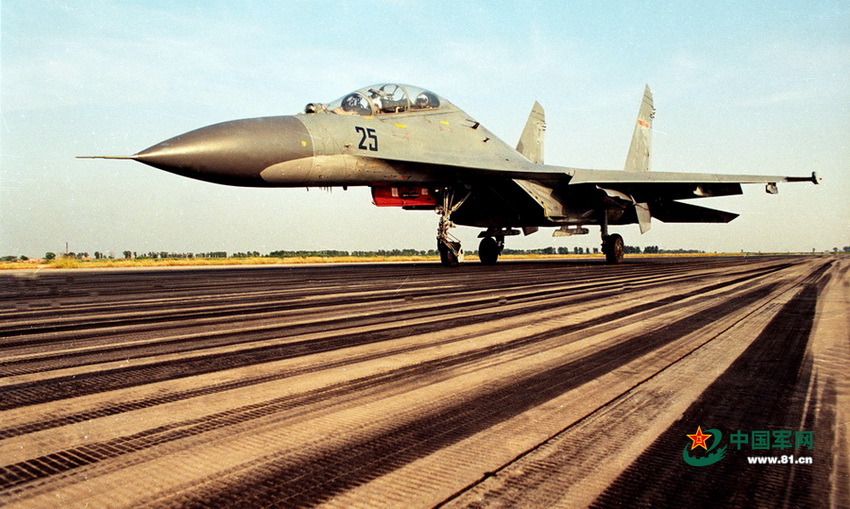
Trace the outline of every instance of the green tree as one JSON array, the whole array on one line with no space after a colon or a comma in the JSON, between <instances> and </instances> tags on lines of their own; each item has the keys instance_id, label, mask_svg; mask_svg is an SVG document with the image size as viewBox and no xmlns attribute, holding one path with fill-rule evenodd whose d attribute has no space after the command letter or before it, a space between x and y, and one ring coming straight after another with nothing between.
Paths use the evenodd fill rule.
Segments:
<instances>
[{"instance_id":1,"label":"green tree","mask_svg":"<svg viewBox=\"0 0 850 509\"><path fill-rule=\"evenodd\" d=\"M52 252L47 252L44 257L46 261L50 261L56 258L56 253Z\"/></svg>"}]
</instances>

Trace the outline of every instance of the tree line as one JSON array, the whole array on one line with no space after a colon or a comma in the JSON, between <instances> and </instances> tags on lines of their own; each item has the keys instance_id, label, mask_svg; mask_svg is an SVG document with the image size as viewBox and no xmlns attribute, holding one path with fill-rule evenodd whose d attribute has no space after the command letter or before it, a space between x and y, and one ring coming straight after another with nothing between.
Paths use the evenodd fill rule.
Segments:
<instances>
[{"instance_id":1,"label":"tree line","mask_svg":"<svg viewBox=\"0 0 850 509\"><path fill-rule=\"evenodd\" d=\"M307 257L375 257L410 256L438 256L436 249L425 250L409 249L393 249L391 250L354 251L338 250L276 250L264 255L257 251L234 252L230 254L224 251L178 253L165 251L141 253L127 250L122 253L124 259L180 259L203 258L245 258L256 257L279 258ZM517 255L587 255L600 253L600 248L566 247L544 247L535 249L519 249L505 248L502 254ZM635 246L624 246L625 254L694 254L705 253L705 251L685 249L663 249L658 246L639 247ZM105 253L96 250L91 256L88 252L70 252L59 256L54 252L47 252L44 257L45 262L61 257L83 260L88 259L116 259L115 253ZM0 256L0 262L28 261L29 257L22 255L18 256ZM833 253L850 253L850 245L840 249L836 247L832 249ZM477 250L466 252L475 255Z\"/></svg>"}]
</instances>

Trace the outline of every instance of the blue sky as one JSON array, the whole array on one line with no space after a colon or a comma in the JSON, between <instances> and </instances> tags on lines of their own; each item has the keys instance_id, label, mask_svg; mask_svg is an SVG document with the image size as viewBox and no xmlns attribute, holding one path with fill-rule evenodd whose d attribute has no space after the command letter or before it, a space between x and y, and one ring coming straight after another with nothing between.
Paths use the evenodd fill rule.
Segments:
<instances>
[{"instance_id":1,"label":"blue sky","mask_svg":"<svg viewBox=\"0 0 850 509\"><path fill-rule=\"evenodd\" d=\"M374 208L368 190L241 189L188 180L130 161L76 160L75 154L131 154L187 130L230 119L297 113L310 101L326 102L370 83L392 81L419 85L445 96L510 144L515 144L533 102L539 100L547 114L546 163L589 168L622 168L644 83L652 87L658 112L655 124L653 169L660 171L806 175L817 169L824 185L780 185L780 195L768 196L761 186L746 186L744 196L704 200L700 204L742 214L729 225L672 225L654 221L652 231L642 236L635 225L618 228L628 244L721 251L823 250L850 245L850 12L848 2L607 2L419 2L374 0L367 2L44 2L4 0L0 4L0 144L0 253L33 256L60 250L116 252L311 249L433 248L437 217L433 213ZM597 228L588 237L553 240L548 230L509 241L509 247L598 246ZM478 229L457 229L467 248L476 248Z\"/></svg>"}]
</instances>

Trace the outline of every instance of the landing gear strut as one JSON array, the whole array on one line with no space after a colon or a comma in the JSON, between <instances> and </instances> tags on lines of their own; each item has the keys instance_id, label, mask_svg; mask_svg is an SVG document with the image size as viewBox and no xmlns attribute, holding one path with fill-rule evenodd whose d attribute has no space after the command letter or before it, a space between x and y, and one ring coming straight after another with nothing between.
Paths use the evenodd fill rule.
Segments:
<instances>
[{"instance_id":1,"label":"landing gear strut","mask_svg":"<svg viewBox=\"0 0 850 509\"><path fill-rule=\"evenodd\" d=\"M454 237L449 233L449 229L456 226L450 220L451 214L465 201L469 194L459 201L454 202L454 190L450 188L442 189L442 205L436 209L440 216L437 233L437 248L440 255L441 264L446 267L456 267L463 259L463 254L460 241Z\"/></svg>"}]
</instances>

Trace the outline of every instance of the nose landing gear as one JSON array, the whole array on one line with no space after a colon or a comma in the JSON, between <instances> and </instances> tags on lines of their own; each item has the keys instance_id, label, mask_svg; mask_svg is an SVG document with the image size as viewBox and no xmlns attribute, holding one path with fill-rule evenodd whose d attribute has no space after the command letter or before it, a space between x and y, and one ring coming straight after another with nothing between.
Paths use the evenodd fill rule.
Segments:
<instances>
[{"instance_id":1,"label":"nose landing gear","mask_svg":"<svg viewBox=\"0 0 850 509\"><path fill-rule=\"evenodd\" d=\"M449 233L449 229L456 226L450 220L451 214L459 208L468 197L469 193L461 199L455 202L454 199L454 189L449 188L441 189L442 201L442 205L436 208L440 218L437 231L437 248L440 255L441 264L446 267L457 267L463 259L463 254L460 241Z\"/></svg>"},{"instance_id":2,"label":"nose landing gear","mask_svg":"<svg viewBox=\"0 0 850 509\"><path fill-rule=\"evenodd\" d=\"M438 250L440 257L441 264L446 267L457 267L463 259L463 252L461 247L461 243L455 240L442 240L438 239Z\"/></svg>"}]
</instances>

